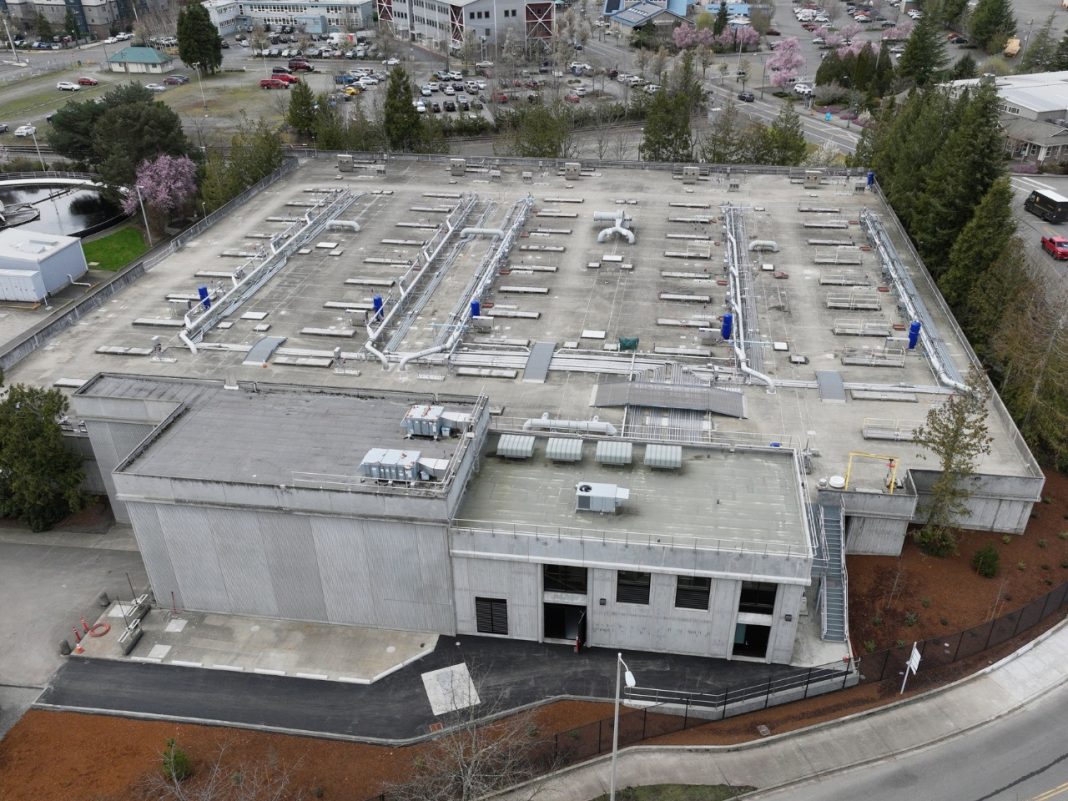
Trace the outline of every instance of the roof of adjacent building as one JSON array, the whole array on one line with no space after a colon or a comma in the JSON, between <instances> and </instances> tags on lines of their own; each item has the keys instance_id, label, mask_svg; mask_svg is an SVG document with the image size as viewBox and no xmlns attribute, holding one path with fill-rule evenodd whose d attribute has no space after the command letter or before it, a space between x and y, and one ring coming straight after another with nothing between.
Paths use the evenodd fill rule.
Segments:
<instances>
[{"instance_id":1,"label":"roof of adjacent building","mask_svg":"<svg viewBox=\"0 0 1068 801\"><path fill-rule=\"evenodd\" d=\"M13 262L24 264L29 261L40 262L59 251L79 241L76 237L38 232L20 228L7 228L0 231L0 266Z\"/></svg>"},{"instance_id":2,"label":"roof of adjacent building","mask_svg":"<svg viewBox=\"0 0 1068 801\"><path fill-rule=\"evenodd\" d=\"M1068 71L1059 71L1019 75L999 76L994 80L999 96L1005 104L1025 108L1040 114L1068 110ZM978 85L982 78L951 81L951 86L955 91Z\"/></svg>"},{"instance_id":3,"label":"roof of adjacent building","mask_svg":"<svg viewBox=\"0 0 1068 801\"><path fill-rule=\"evenodd\" d=\"M774 448L732 449L682 448L682 463L678 469L651 468L641 453L657 444L633 443L635 454L629 466L599 464L595 457L597 443L572 438L580 455L578 462L550 460L553 438L539 437L531 458L503 458L494 454L497 436L491 436L480 476L470 485L454 525L473 529L493 523L544 535L605 531L618 540L620 535L631 535L636 546L651 538L660 545L714 547L717 542L725 549L766 550L770 553L810 556L800 482L792 452ZM577 486L597 484L621 487L629 494L615 514L575 510Z\"/></svg>"},{"instance_id":4,"label":"roof of adjacent building","mask_svg":"<svg viewBox=\"0 0 1068 801\"><path fill-rule=\"evenodd\" d=\"M173 61L172 57L151 47L130 46L108 57L109 63L167 64Z\"/></svg>"},{"instance_id":5,"label":"roof of adjacent building","mask_svg":"<svg viewBox=\"0 0 1068 801\"><path fill-rule=\"evenodd\" d=\"M682 12L672 11L665 2L654 2L650 0L643 0L635 4L613 14L612 19L625 27L637 27L665 14L669 14L685 21L685 11L686 5L684 0Z\"/></svg>"}]
</instances>

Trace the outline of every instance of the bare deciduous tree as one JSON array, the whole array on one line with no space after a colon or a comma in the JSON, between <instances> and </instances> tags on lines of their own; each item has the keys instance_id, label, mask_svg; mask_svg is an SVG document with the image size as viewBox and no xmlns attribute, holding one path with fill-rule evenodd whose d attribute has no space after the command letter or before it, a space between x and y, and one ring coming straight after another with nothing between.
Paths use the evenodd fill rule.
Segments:
<instances>
[{"instance_id":1,"label":"bare deciduous tree","mask_svg":"<svg viewBox=\"0 0 1068 801\"><path fill-rule=\"evenodd\" d=\"M181 780L174 776L166 776L164 771L155 771L143 780L141 797L147 801L304 801L308 796L304 789L297 787L294 778L294 766L282 764L274 754L268 754L262 761L252 764L237 761L230 753L230 743L224 740L218 747L214 757L205 763L196 764L191 777Z\"/></svg>"}]
</instances>

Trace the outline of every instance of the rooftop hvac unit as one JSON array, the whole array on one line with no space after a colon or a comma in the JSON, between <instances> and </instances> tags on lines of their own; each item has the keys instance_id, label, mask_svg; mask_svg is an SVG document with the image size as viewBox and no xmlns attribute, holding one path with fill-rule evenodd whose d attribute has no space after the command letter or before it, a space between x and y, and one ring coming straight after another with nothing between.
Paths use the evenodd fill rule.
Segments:
<instances>
[{"instance_id":1,"label":"rooftop hvac unit","mask_svg":"<svg viewBox=\"0 0 1068 801\"><path fill-rule=\"evenodd\" d=\"M388 481L412 482L418 480L418 467L420 455L420 451L405 451L392 449L372 448L365 455L360 466L360 474L377 480Z\"/></svg>"},{"instance_id":2,"label":"rooftop hvac unit","mask_svg":"<svg viewBox=\"0 0 1068 801\"><path fill-rule=\"evenodd\" d=\"M576 511L588 511L602 513L615 514L623 503L629 499L629 490L613 484L579 482L576 486Z\"/></svg>"},{"instance_id":3,"label":"rooftop hvac unit","mask_svg":"<svg viewBox=\"0 0 1068 801\"><path fill-rule=\"evenodd\" d=\"M555 462L578 462L582 460L583 439L570 438L549 438L546 445L546 458Z\"/></svg>"},{"instance_id":4,"label":"rooftop hvac unit","mask_svg":"<svg viewBox=\"0 0 1068 801\"><path fill-rule=\"evenodd\" d=\"M446 411L443 406L423 404L410 407L402 421L402 427L406 433L406 437L427 437L435 439L442 437L448 437L455 433L471 422L471 415L466 413Z\"/></svg>"}]
</instances>

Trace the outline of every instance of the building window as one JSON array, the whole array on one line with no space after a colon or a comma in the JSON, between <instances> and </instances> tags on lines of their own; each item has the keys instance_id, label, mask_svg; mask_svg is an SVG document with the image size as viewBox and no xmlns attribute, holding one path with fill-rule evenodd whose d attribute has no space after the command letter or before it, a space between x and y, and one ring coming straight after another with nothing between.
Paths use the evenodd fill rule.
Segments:
<instances>
[{"instance_id":1,"label":"building window","mask_svg":"<svg viewBox=\"0 0 1068 801\"><path fill-rule=\"evenodd\" d=\"M473 12L469 12L469 19L475 19L475 12L471 11Z\"/></svg>"},{"instance_id":2,"label":"building window","mask_svg":"<svg viewBox=\"0 0 1068 801\"><path fill-rule=\"evenodd\" d=\"M707 610L709 606L711 578L703 577L677 576L675 607L688 609Z\"/></svg>"},{"instance_id":3,"label":"building window","mask_svg":"<svg viewBox=\"0 0 1068 801\"><path fill-rule=\"evenodd\" d=\"M543 568L543 575L544 591L550 591L583 594L587 593L587 568L581 567L546 564Z\"/></svg>"},{"instance_id":4,"label":"building window","mask_svg":"<svg viewBox=\"0 0 1068 801\"><path fill-rule=\"evenodd\" d=\"M650 592L651 574L647 573L631 571L617 571L617 584L616 601L620 603L641 604L648 605Z\"/></svg>"},{"instance_id":5,"label":"building window","mask_svg":"<svg viewBox=\"0 0 1068 801\"><path fill-rule=\"evenodd\" d=\"M773 614L777 589L777 585L773 583L743 582L739 605L739 612L768 615Z\"/></svg>"},{"instance_id":6,"label":"building window","mask_svg":"<svg viewBox=\"0 0 1068 801\"><path fill-rule=\"evenodd\" d=\"M507 603L505 599L475 597L476 615L476 629L478 633L504 635L508 635Z\"/></svg>"}]
</instances>

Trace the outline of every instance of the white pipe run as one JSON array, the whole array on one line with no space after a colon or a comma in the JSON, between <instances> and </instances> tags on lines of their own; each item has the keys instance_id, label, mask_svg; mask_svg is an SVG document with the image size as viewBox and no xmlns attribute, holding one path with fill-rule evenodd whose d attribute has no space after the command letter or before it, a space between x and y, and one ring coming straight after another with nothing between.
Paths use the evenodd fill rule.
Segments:
<instances>
[{"instance_id":1,"label":"white pipe run","mask_svg":"<svg viewBox=\"0 0 1068 801\"><path fill-rule=\"evenodd\" d=\"M594 212L594 221L611 222L615 224L599 231L596 241L601 244L614 234L618 234L632 245L635 241L635 234L626 227L634 219L623 210L611 212Z\"/></svg>"},{"instance_id":2,"label":"white pipe run","mask_svg":"<svg viewBox=\"0 0 1068 801\"><path fill-rule=\"evenodd\" d=\"M361 229L359 223L355 221L345 220L332 220L327 223L327 230L337 230L341 229L346 230L350 230L354 232L359 232Z\"/></svg>"},{"instance_id":3,"label":"white pipe run","mask_svg":"<svg viewBox=\"0 0 1068 801\"><path fill-rule=\"evenodd\" d=\"M574 431L603 434L609 436L617 436L617 429L611 423L599 421L597 416L588 421L582 420L573 420L551 419L546 412L541 418L532 418L525 421L522 427L524 431L535 430L551 430Z\"/></svg>"},{"instance_id":4,"label":"white pipe run","mask_svg":"<svg viewBox=\"0 0 1068 801\"><path fill-rule=\"evenodd\" d=\"M736 330L736 336L732 337L731 343L743 373L766 384L769 393L775 393L775 384L771 378L750 367L743 346L738 343L744 343L744 325L740 297L738 297L740 277L738 271L738 253L737 242L728 226L727 232L728 246L733 251L733 257L728 262L732 279L730 283L730 303L735 315L734 322Z\"/></svg>"},{"instance_id":5,"label":"white pipe run","mask_svg":"<svg viewBox=\"0 0 1068 801\"><path fill-rule=\"evenodd\" d=\"M388 359L383 353L375 348L369 340L364 346L364 349L380 360L385 371L389 371L390 367Z\"/></svg>"},{"instance_id":6,"label":"white pipe run","mask_svg":"<svg viewBox=\"0 0 1068 801\"><path fill-rule=\"evenodd\" d=\"M471 227L461 229L460 235L461 237L472 236L489 236L503 238L505 232L501 229Z\"/></svg>"},{"instance_id":7,"label":"white pipe run","mask_svg":"<svg viewBox=\"0 0 1068 801\"><path fill-rule=\"evenodd\" d=\"M402 355L398 364L398 369L403 370L410 361L438 353L445 349L446 345L438 345L416 352Z\"/></svg>"}]
</instances>

